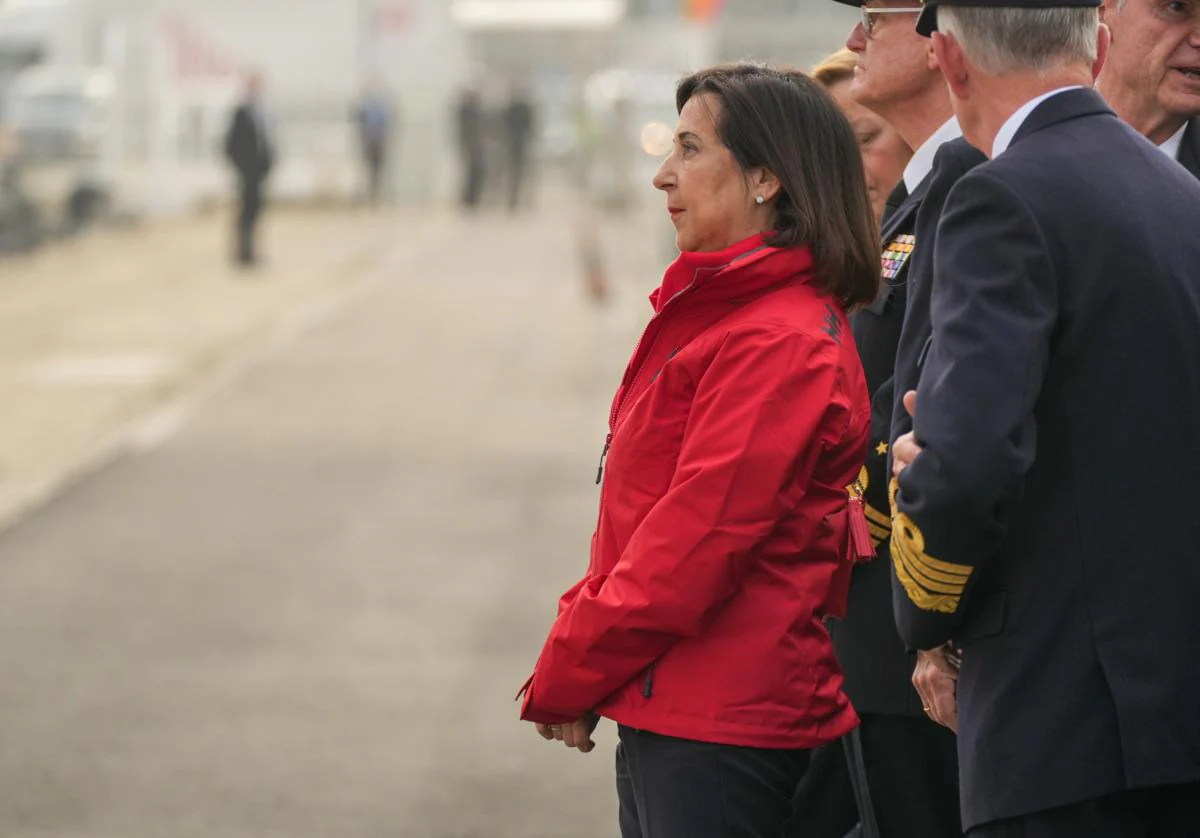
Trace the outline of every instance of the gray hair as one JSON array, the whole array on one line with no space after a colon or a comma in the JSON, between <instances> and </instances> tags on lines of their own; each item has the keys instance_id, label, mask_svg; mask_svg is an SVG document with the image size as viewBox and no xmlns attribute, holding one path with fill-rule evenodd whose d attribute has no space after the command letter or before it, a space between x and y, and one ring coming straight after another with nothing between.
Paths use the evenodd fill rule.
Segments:
<instances>
[{"instance_id":1,"label":"gray hair","mask_svg":"<svg viewBox=\"0 0 1200 838\"><path fill-rule=\"evenodd\" d=\"M938 30L955 37L969 58L986 74L1001 75L1023 71L1043 72L1063 66L1096 62L1099 15L1096 7L1027 8L946 6L938 5Z\"/></svg>"}]
</instances>

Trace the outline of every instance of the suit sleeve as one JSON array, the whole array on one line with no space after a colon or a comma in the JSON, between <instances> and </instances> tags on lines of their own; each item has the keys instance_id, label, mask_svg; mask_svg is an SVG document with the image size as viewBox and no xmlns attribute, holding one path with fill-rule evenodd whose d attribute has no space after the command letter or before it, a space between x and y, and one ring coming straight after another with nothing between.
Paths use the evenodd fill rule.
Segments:
<instances>
[{"instance_id":1,"label":"suit sleeve","mask_svg":"<svg viewBox=\"0 0 1200 838\"><path fill-rule=\"evenodd\" d=\"M893 485L892 565L895 578L894 603L898 630L910 649L933 648L953 638L968 606L972 589L1003 541L1007 512L1036 456L1036 429L1033 412L1047 369L1051 337L1057 318L1056 280L1046 242L1028 206L1010 188L989 173L978 172L960 181L948 198L935 243L935 273L931 308L932 342L921 373L914 424L922 452Z\"/></svg>"},{"instance_id":2,"label":"suit sleeve","mask_svg":"<svg viewBox=\"0 0 1200 838\"><path fill-rule=\"evenodd\" d=\"M843 403L837 346L829 339L750 327L728 334L695 385L695 392L674 475L668 490L638 526L610 576L590 578L557 619L528 685L522 719L553 724L579 718L637 675L682 638L698 635L740 586L755 560L756 548L801 499L821 449L821 432L832 402Z\"/></svg>"}]
</instances>

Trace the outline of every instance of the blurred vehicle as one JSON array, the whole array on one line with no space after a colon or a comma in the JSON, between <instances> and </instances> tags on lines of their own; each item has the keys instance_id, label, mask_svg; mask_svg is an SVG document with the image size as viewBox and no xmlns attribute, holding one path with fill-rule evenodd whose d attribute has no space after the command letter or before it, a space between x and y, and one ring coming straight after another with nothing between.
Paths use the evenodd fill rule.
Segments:
<instances>
[{"instance_id":1,"label":"blurred vehicle","mask_svg":"<svg viewBox=\"0 0 1200 838\"><path fill-rule=\"evenodd\" d=\"M34 214L26 223L33 226L38 237L75 232L101 218L113 203L117 184L107 160L106 141L112 134L114 84L110 73L101 69L45 65L32 67L19 74L7 90L4 122L6 130L15 138L15 149L8 164L7 179Z\"/></svg>"},{"instance_id":2,"label":"blurred vehicle","mask_svg":"<svg viewBox=\"0 0 1200 838\"><path fill-rule=\"evenodd\" d=\"M29 250L37 244L39 240L36 210L20 189L16 181L16 170L14 159L17 146L16 140L12 133L0 126L0 253Z\"/></svg>"}]
</instances>

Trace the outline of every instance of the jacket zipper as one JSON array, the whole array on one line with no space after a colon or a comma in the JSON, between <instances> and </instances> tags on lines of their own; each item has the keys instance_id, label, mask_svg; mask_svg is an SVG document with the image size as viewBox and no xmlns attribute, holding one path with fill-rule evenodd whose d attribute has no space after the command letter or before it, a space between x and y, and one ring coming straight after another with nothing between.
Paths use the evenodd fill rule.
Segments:
<instances>
[{"instance_id":1,"label":"jacket zipper","mask_svg":"<svg viewBox=\"0 0 1200 838\"><path fill-rule=\"evenodd\" d=\"M641 358L630 376L620 399L613 407L610 414L609 429L602 451L597 473L596 484L602 486L604 465L615 433L616 420L634 388L647 360L658 340L659 334L656 334L645 352L639 352ZM700 280L699 270L690 283L671 297L649 321L637 343L639 350L653 326L660 321L670 305L695 287ZM601 512L603 508L603 488L601 498Z\"/></svg>"}]
</instances>

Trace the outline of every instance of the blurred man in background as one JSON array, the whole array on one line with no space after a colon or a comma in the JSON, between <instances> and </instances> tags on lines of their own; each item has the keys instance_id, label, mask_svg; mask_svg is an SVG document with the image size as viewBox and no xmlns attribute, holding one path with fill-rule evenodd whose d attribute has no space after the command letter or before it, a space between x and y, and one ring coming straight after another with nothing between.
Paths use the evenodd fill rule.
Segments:
<instances>
[{"instance_id":1,"label":"blurred man in background","mask_svg":"<svg viewBox=\"0 0 1200 838\"><path fill-rule=\"evenodd\" d=\"M456 113L457 139L463 178L461 201L463 207L468 210L476 210L482 197L486 172L486 145L487 121L482 92L479 86L473 84L464 89L459 100Z\"/></svg>"},{"instance_id":2,"label":"blurred man in background","mask_svg":"<svg viewBox=\"0 0 1200 838\"><path fill-rule=\"evenodd\" d=\"M273 143L262 99L263 81L260 74L252 73L247 77L245 97L234 113L226 136L225 153L237 174L239 194L239 208L236 227L236 263L246 267L256 264L255 233L263 202L263 186L275 161Z\"/></svg>"},{"instance_id":3,"label":"blurred man in background","mask_svg":"<svg viewBox=\"0 0 1200 838\"><path fill-rule=\"evenodd\" d=\"M384 176L386 170L392 134L396 118L395 105L381 81L375 80L367 88L357 108L356 119L359 131L361 152L365 170L367 203L377 207L382 196Z\"/></svg>"},{"instance_id":4,"label":"blurred man in background","mask_svg":"<svg viewBox=\"0 0 1200 838\"><path fill-rule=\"evenodd\" d=\"M502 126L505 151L503 160L508 176L508 208L514 210L524 203L524 195L528 172L528 160L536 123L536 111L529 92L522 84L513 85L509 100L502 113Z\"/></svg>"}]
</instances>

